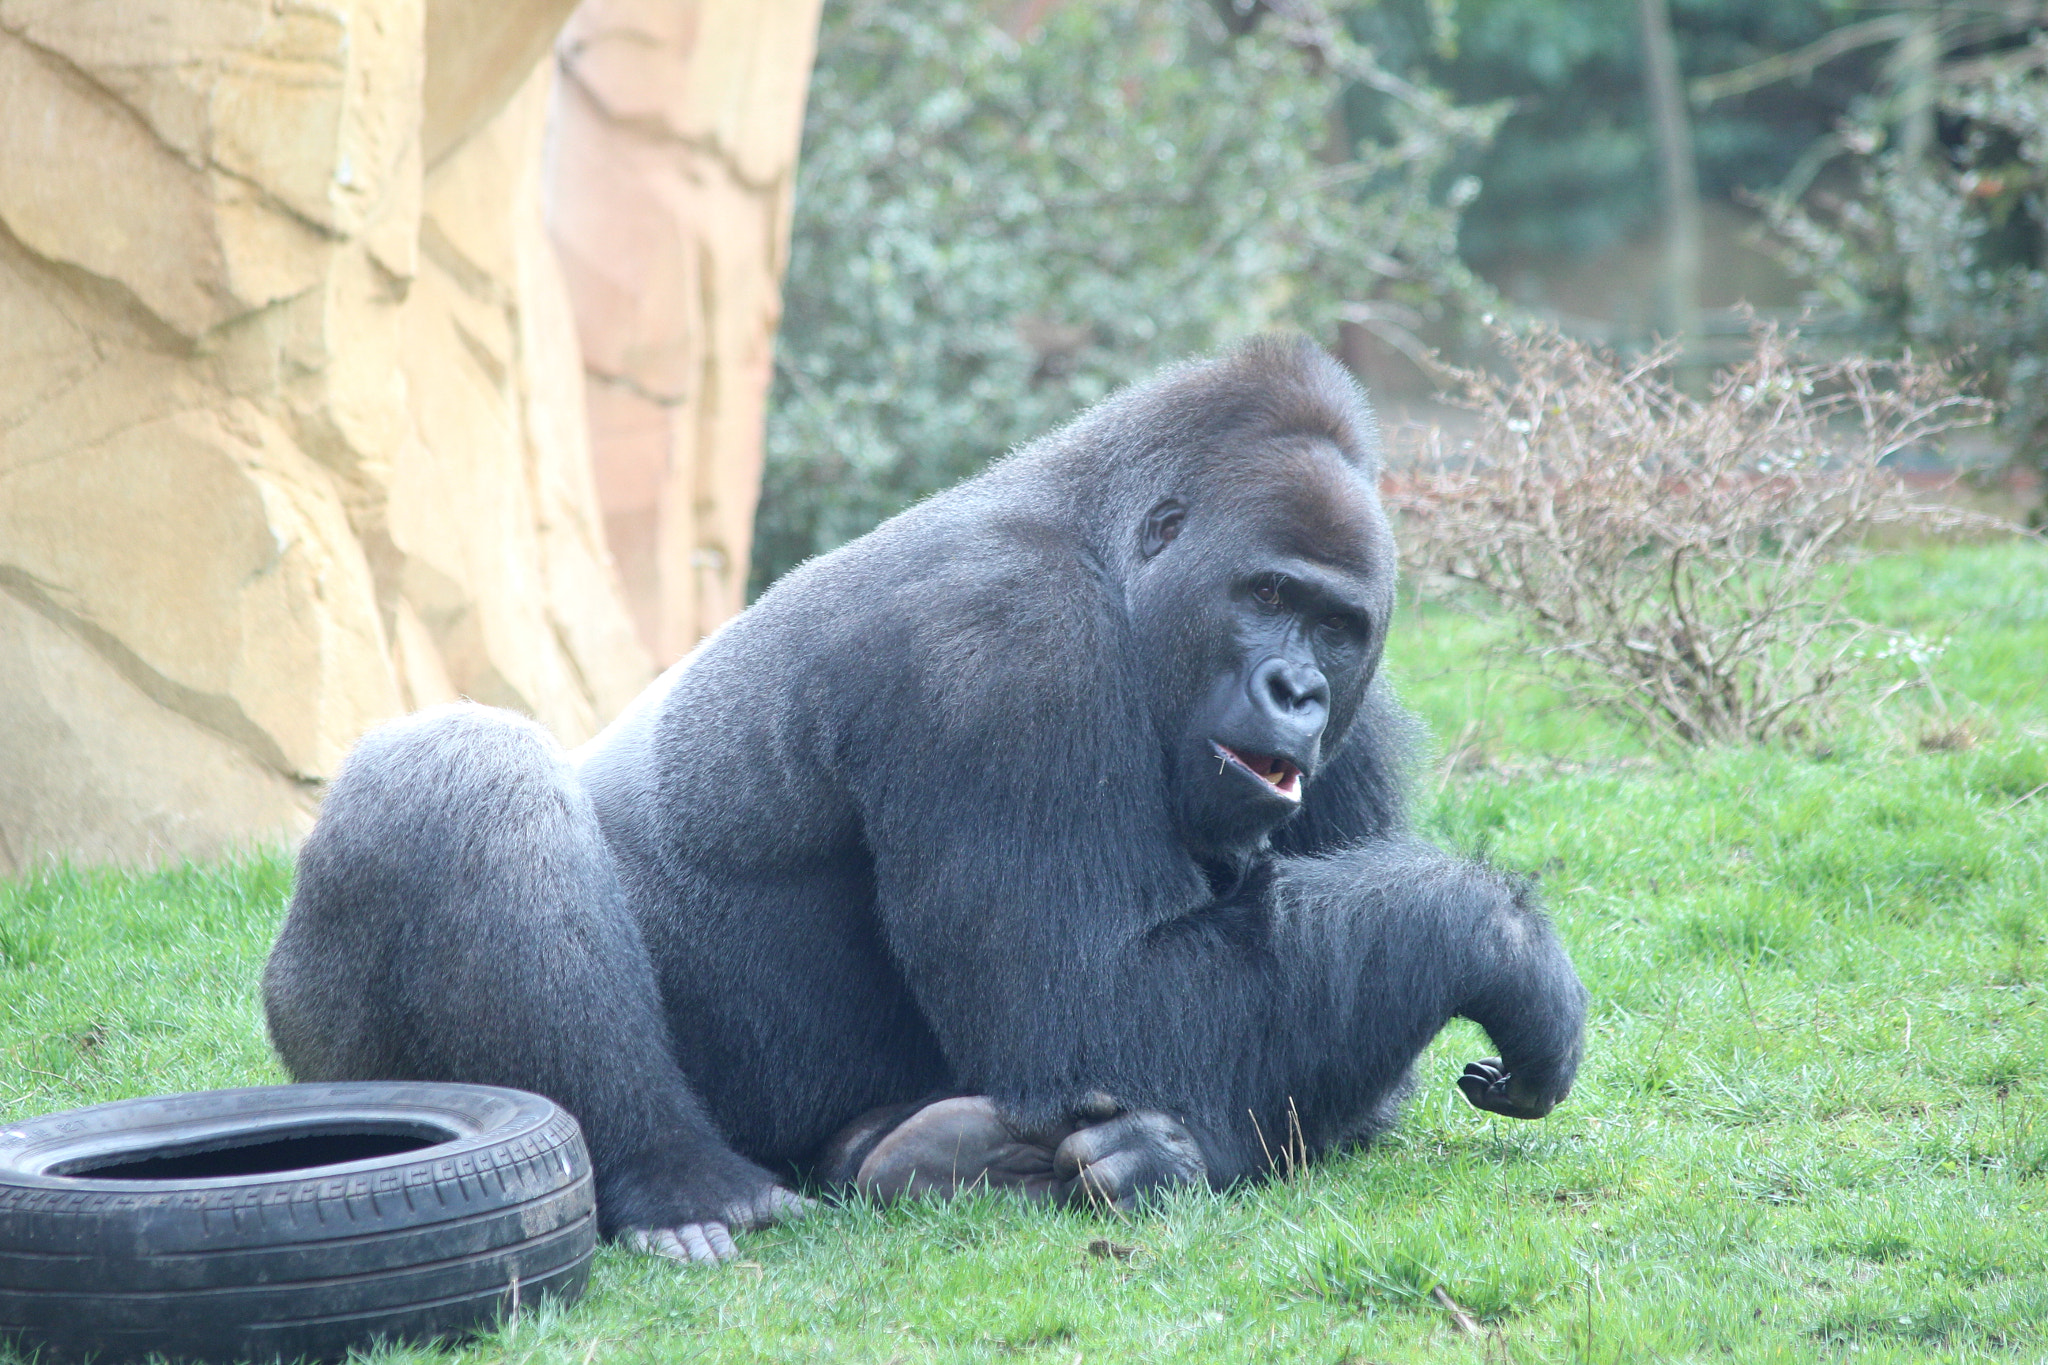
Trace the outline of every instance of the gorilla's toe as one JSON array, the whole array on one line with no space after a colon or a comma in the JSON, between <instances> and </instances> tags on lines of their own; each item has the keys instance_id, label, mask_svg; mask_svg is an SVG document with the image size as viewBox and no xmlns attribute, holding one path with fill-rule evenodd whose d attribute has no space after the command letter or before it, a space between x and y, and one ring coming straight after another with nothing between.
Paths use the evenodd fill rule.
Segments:
<instances>
[{"instance_id":1,"label":"gorilla's toe","mask_svg":"<svg viewBox=\"0 0 2048 1365\"><path fill-rule=\"evenodd\" d=\"M713 1264L734 1259L738 1253L727 1226L718 1221L705 1221L669 1228L633 1230L627 1237L627 1245L636 1250L691 1264Z\"/></svg>"},{"instance_id":2,"label":"gorilla's toe","mask_svg":"<svg viewBox=\"0 0 2048 1365\"><path fill-rule=\"evenodd\" d=\"M724 1211L724 1222L745 1231L756 1230L804 1216L817 1207L814 1202L779 1186L768 1186L748 1198L728 1204Z\"/></svg>"}]
</instances>

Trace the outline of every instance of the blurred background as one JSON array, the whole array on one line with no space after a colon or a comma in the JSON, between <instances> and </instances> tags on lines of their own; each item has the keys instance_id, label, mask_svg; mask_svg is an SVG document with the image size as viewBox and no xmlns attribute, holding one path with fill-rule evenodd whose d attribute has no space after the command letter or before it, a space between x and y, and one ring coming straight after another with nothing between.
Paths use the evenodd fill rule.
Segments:
<instances>
[{"instance_id":1,"label":"blurred background","mask_svg":"<svg viewBox=\"0 0 2048 1365\"><path fill-rule=\"evenodd\" d=\"M2047 11L2039 4L1899 7L1817 0L1400 0L1351 5L1219 0L1214 4L1066 3L827 6L801 159L786 325L779 346L752 580L758 586L1141 372L1260 326L1296 326L1327 342L1366 382L1395 427L1436 390L1428 354L1478 360L1476 323L1488 314L1549 319L1574 335L1630 350L1678 337L1697 366L1726 364L1747 344L1746 303L1833 348L1968 351L1991 392L2012 404L1994 464L2016 449L2038 465L2044 415L2042 209Z\"/></svg>"},{"instance_id":2,"label":"blurred background","mask_svg":"<svg viewBox=\"0 0 2048 1365\"><path fill-rule=\"evenodd\" d=\"M265 0L3 0L0 43L0 871L44 858L146 862L302 832L345 750L369 724L459 695L517 708L576 744L768 583L1151 369L1268 326L1306 330L1360 374L1395 434L1457 419L1436 403L1443 361L1486 366L1490 325L1541 322L1626 353L1675 339L1689 386L1745 353L1753 314L1797 324L1820 352L1954 359L2003 412L1959 450L1987 497L2019 513L2037 505L2048 434L2048 4L1879 5L1838 0L829 0L350 0L317 10Z\"/></svg>"}]
</instances>

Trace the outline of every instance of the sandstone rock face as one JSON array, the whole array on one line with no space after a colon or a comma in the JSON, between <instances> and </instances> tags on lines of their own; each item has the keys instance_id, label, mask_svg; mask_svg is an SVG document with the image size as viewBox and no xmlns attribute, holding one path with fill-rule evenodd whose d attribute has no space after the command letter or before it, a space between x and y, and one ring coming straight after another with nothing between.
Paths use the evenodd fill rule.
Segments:
<instances>
[{"instance_id":1,"label":"sandstone rock face","mask_svg":"<svg viewBox=\"0 0 2048 1365\"><path fill-rule=\"evenodd\" d=\"M124 862L195 854L302 831L346 750L365 727L405 709L463 695L528 711L572 743L592 733L651 676L609 559L589 460L574 320L539 210L550 71L533 67L567 8L560 0L331 0L0 0L0 871L51 855ZM490 56L463 48L463 34L487 36Z\"/></svg>"},{"instance_id":2,"label":"sandstone rock face","mask_svg":"<svg viewBox=\"0 0 2048 1365\"><path fill-rule=\"evenodd\" d=\"M641 639L663 663L674 660L743 605L762 455L762 420L770 377L805 92L814 53L819 0L585 0L559 38L554 142L548 166L547 211L573 302L586 368L590 437L605 525Z\"/></svg>"}]
</instances>

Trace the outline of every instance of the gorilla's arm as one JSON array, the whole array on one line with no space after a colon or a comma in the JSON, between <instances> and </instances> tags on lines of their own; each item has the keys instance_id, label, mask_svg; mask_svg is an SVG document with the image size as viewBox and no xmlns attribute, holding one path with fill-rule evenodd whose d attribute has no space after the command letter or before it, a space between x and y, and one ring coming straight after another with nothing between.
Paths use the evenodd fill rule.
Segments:
<instances>
[{"instance_id":1,"label":"gorilla's arm","mask_svg":"<svg viewBox=\"0 0 2048 1365\"><path fill-rule=\"evenodd\" d=\"M1580 1063L1587 993L1527 882L1444 852L1412 836L1361 844L1338 855L1287 861L1279 874L1283 926L1293 918L1302 951L1355 956L1362 986L1399 1000L1361 1000L1351 1013L1368 1021L1407 1012L1426 1032L1416 1051L1452 1016L1478 1022L1502 1055L1468 1067L1460 1089L1480 1108L1517 1117L1540 1118L1568 1095Z\"/></svg>"},{"instance_id":2,"label":"gorilla's arm","mask_svg":"<svg viewBox=\"0 0 2048 1365\"><path fill-rule=\"evenodd\" d=\"M1516 1087L1489 1107L1534 1116L1565 1095L1576 1069L1586 996L1548 924L1516 883L1408 838L1371 840L1335 854L1274 861L1223 900L1211 900L1193 867L1088 795L1106 785L1092 780L1073 792L1037 791L1019 808L1002 799L997 783L969 780L942 801L929 801L876 842L878 903L893 950L963 1089L989 1094L1024 1128L1056 1129L1072 1120L1091 1091L1107 1092L1126 1109L1170 1116L1192 1135L1214 1184L1263 1171L1295 1141L1316 1152L1386 1127L1417 1055L1453 1015L1471 1016L1492 1036ZM1130 1133L1124 1163L1142 1179L1172 1131Z\"/></svg>"},{"instance_id":3,"label":"gorilla's arm","mask_svg":"<svg viewBox=\"0 0 2048 1365\"><path fill-rule=\"evenodd\" d=\"M1541 1118L1563 1097L1577 1064L1584 993L1546 920L1531 906L1529 889L1516 881L1491 878L1497 894L1507 896L1509 908L1486 917L1477 931L1493 940L1479 956L1486 965L1469 1001L1455 1012L1480 1022L1505 1055L1470 1064L1458 1084L1475 1107L1515 1117ZM1399 704L1383 675L1370 688L1348 739L1305 794L1304 809L1273 835L1273 850L1284 857L1331 853L1399 835L1405 828L1405 792L1423 733L1419 722ZM1377 853L1418 876L1437 875L1468 883L1467 895L1489 882L1488 873L1411 839L1397 853L1391 844Z\"/></svg>"}]
</instances>

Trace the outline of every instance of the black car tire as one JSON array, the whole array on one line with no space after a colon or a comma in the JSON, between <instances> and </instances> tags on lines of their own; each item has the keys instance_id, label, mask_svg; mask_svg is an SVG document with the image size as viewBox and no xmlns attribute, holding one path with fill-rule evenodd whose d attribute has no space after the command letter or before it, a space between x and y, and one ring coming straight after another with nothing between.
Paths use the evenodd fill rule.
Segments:
<instances>
[{"instance_id":1,"label":"black car tire","mask_svg":"<svg viewBox=\"0 0 2048 1365\"><path fill-rule=\"evenodd\" d=\"M149 1355L206 1362L333 1359L379 1340L414 1341L487 1329L542 1295L573 1301L586 1284L597 1236L589 1157L574 1118L546 1099L515 1090L455 1084L378 1082L257 1087L118 1101L0 1127L0 1339L45 1363L92 1356L108 1365Z\"/></svg>"}]
</instances>

